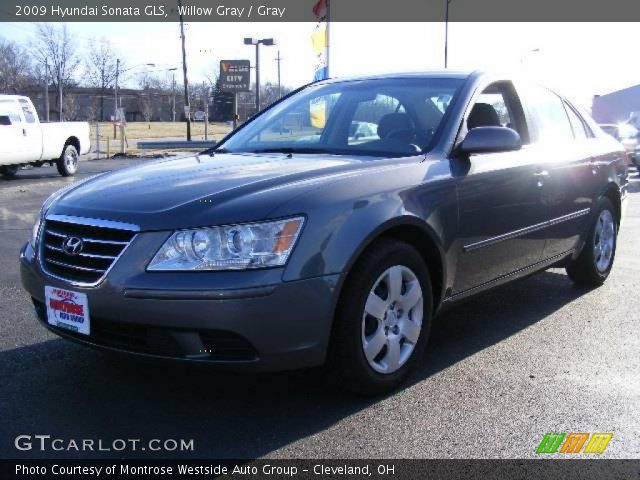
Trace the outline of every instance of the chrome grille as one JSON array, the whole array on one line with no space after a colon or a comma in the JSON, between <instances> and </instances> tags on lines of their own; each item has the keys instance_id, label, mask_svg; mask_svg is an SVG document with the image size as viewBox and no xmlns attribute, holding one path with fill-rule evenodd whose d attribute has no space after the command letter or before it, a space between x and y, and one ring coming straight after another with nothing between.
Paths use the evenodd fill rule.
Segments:
<instances>
[{"instance_id":1,"label":"chrome grille","mask_svg":"<svg viewBox=\"0 0 640 480\"><path fill-rule=\"evenodd\" d=\"M44 222L40 236L41 247L40 251L42 268L50 275L79 284L90 285L98 283L105 275L136 234L137 226L104 221L71 217L53 216L47 218ZM65 245L69 239L80 240L82 245L78 252L72 252Z\"/></svg>"}]
</instances>

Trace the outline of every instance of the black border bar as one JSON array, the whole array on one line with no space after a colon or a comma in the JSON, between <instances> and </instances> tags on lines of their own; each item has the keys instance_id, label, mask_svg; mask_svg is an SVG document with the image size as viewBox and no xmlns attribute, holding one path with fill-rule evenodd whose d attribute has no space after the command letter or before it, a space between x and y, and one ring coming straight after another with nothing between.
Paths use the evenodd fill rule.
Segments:
<instances>
[{"instance_id":1,"label":"black border bar","mask_svg":"<svg viewBox=\"0 0 640 480\"><path fill-rule=\"evenodd\" d=\"M638 479L640 475L640 460L582 459L552 459L519 460L493 459L477 460L449 460L439 459L409 460L379 459L357 460L310 460L266 460L24 460L0 460L0 476L1 480L18 479L69 480L106 479L128 480L151 479L276 479L289 478L297 480L320 479L361 479L384 480L399 479L403 480L500 479ZM57 474L62 468L75 473ZM233 473L234 469L239 469L239 473Z\"/></svg>"},{"instance_id":2,"label":"black border bar","mask_svg":"<svg viewBox=\"0 0 640 480\"><path fill-rule=\"evenodd\" d=\"M630 0L450 0L449 9L450 22L552 21L575 22L640 22L640 1ZM178 20L177 0L4 0L0 6L0 22L174 22ZM183 0L184 18L187 22L315 22L319 19L312 10L318 0ZM444 21L446 0L330 0L330 18L332 22L423 22ZM320 9L320 15L324 15L325 9Z\"/></svg>"}]
</instances>

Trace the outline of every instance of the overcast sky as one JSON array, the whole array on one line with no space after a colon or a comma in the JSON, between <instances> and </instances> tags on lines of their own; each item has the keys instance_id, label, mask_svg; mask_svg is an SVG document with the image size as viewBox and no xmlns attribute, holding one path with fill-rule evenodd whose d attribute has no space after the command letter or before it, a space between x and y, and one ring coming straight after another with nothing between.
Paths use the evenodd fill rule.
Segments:
<instances>
[{"instance_id":1,"label":"overcast sky","mask_svg":"<svg viewBox=\"0 0 640 480\"><path fill-rule=\"evenodd\" d=\"M449 67L464 69L482 68L515 70L561 91L586 107L590 107L592 95L606 93L640 83L640 64L637 53L640 36L640 25L636 23L452 23L449 29ZM190 82L200 82L215 69L220 59L250 59L253 65L254 49L242 44L244 36L273 37L279 42L277 47L261 47L261 80L276 82L277 72L275 59L278 49L282 57L282 80L285 85L293 87L309 82L313 76L314 59L310 38L315 25L310 23L192 23L186 25L187 55ZM347 76L378 72L417 71L442 68L444 59L444 23L333 23L331 29L331 76ZM87 40L93 37L108 37L128 65L154 63L168 67L181 65L179 26L173 23L69 23L69 28L77 38L82 49L86 48ZM0 35L25 44L33 37L34 24L0 23Z\"/></svg>"}]
</instances>

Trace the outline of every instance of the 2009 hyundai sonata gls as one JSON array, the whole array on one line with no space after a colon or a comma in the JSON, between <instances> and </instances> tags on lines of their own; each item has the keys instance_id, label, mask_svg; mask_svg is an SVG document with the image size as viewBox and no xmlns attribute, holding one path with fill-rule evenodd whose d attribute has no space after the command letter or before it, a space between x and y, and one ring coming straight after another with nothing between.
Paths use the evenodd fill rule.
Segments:
<instances>
[{"instance_id":1,"label":"2009 hyundai sonata gls","mask_svg":"<svg viewBox=\"0 0 640 480\"><path fill-rule=\"evenodd\" d=\"M322 365L349 388L375 393L399 384L418 360L427 340L431 320L444 306L497 285L552 266L565 266L573 282L594 285L603 283L611 271L627 182L624 150L578 108L550 90L487 74L442 72L319 82L298 90L233 132L213 150L191 157L148 163L90 178L57 193L45 202L32 237L21 252L21 276L42 323L63 337L104 348L150 356L267 369L287 369Z\"/></svg>"}]
</instances>

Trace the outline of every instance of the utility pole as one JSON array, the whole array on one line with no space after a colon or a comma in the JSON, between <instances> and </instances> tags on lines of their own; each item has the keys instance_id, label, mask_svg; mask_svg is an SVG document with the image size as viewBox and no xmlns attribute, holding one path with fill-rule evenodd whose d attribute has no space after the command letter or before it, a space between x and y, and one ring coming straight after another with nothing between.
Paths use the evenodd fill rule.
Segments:
<instances>
[{"instance_id":1,"label":"utility pole","mask_svg":"<svg viewBox=\"0 0 640 480\"><path fill-rule=\"evenodd\" d=\"M281 81L281 63L282 59L280 55L280 50L278 50L276 60L277 64L277 68L278 88L278 98L282 98Z\"/></svg>"},{"instance_id":2,"label":"utility pole","mask_svg":"<svg viewBox=\"0 0 640 480\"><path fill-rule=\"evenodd\" d=\"M209 98L210 92L208 88L203 81L204 103L204 134L205 140L208 140L208 131L209 111Z\"/></svg>"},{"instance_id":3,"label":"utility pole","mask_svg":"<svg viewBox=\"0 0 640 480\"><path fill-rule=\"evenodd\" d=\"M326 28L325 32L326 38L326 78L330 78L330 43L331 37L330 33L331 25L331 17L330 13L331 7L331 0L326 0Z\"/></svg>"},{"instance_id":4,"label":"utility pole","mask_svg":"<svg viewBox=\"0 0 640 480\"><path fill-rule=\"evenodd\" d=\"M183 67L184 87L185 105L184 107L187 124L187 141L191 141L190 107L189 103L187 74L186 51L185 43L184 24L182 10L182 0L178 0L178 4L180 12L180 25L181 37L182 49Z\"/></svg>"},{"instance_id":5,"label":"utility pole","mask_svg":"<svg viewBox=\"0 0 640 480\"><path fill-rule=\"evenodd\" d=\"M62 64L58 64L58 82L59 110L59 122L60 122L64 121L63 112L63 97L62 74Z\"/></svg>"},{"instance_id":6,"label":"utility pole","mask_svg":"<svg viewBox=\"0 0 640 480\"><path fill-rule=\"evenodd\" d=\"M119 77L120 63L120 59L118 58L117 57L116 66L115 84L114 89L114 122L117 121L118 109L118 91Z\"/></svg>"},{"instance_id":7,"label":"utility pole","mask_svg":"<svg viewBox=\"0 0 640 480\"><path fill-rule=\"evenodd\" d=\"M50 121L49 114L49 74L49 70L48 59L45 59L44 82L44 107L45 121L48 122Z\"/></svg>"},{"instance_id":8,"label":"utility pole","mask_svg":"<svg viewBox=\"0 0 640 480\"><path fill-rule=\"evenodd\" d=\"M175 122L176 120L176 85L175 72L175 68L172 72L172 122L176 123Z\"/></svg>"},{"instance_id":9,"label":"utility pole","mask_svg":"<svg viewBox=\"0 0 640 480\"><path fill-rule=\"evenodd\" d=\"M448 66L448 35L449 13L449 6L452 1L453 0L446 0L445 24L445 35L444 58L444 64L445 70Z\"/></svg>"}]
</instances>

